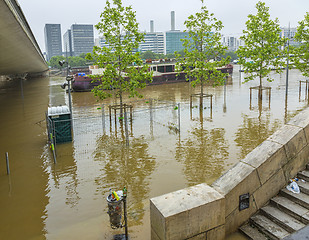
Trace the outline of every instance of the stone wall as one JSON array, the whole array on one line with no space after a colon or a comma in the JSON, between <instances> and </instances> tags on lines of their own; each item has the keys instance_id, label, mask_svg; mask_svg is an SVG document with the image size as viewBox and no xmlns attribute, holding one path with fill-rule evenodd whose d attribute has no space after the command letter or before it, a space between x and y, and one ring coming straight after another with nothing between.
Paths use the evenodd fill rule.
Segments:
<instances>
[{"instance_id":1,"label":"stone wall","mask_svg":"<svg viewBox=\"0 0 309 240\"><path fill-rule=\"evenodd\" d=\"M151 237L152 240L172 240L189 239L193 240L204 239L218 240L225 239L226 236L234 232L256 212L260 208L264 205L274 196L287 184L288 180L296 175L298 171L302 170L309 161L309 108L307 108L300 113L251 152L243 159L213 183L211 187L206 184L201 184L154 198L150 199ZM239 196L249 193L249 207L243 210L239 211Z\"/></svg>"}]
</instances>

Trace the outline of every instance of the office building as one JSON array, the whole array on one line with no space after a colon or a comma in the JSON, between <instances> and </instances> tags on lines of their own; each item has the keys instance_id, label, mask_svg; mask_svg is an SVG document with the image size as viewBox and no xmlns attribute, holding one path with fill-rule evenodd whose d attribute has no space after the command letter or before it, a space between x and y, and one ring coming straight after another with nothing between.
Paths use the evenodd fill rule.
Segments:
<instances>
[{"instance_id":1,"label":"office building","mask_svg":"<svg viewBox=\"0 0 309 240\"><path fill-rule=\"evenodd\" d=\"M184 38L189 37L189 34L187 32L179 31L181 30L176 30L175 23L175 13L173 10L171 13L171 30L166 32L165 35L165 54L175 53L175 51L180 51L184 49L182 40L180 39L186 39Z\"/></svg>"},{"instance_id":2,"label":"office building","mask_svg":"<svg viewBox=\"0 0 309 240\"><path fill-rule=\"evenodd\" d=\"M238 50L239 46L244 46L244 44L242 40L238 37L232 36L222 36L222 45L227 47L227 51L234 51Z\"/></svg>"},{"instance_id":3,"label":"office building","mask_svg":"<svg viewBox=\"0 0 309 240\"><path fill-rule=\"evenodd\" d=\"M44 31L45 39L46 57L47 55L46 60L48 61L54 56L61 56L62 54L62 49L61 32L61 28L60 24L45 24Z\"/></svg>"},{"instance_id":4,"label":"office building","mask_svg":"<svg viewBox=\"0 0 309 240\"><path fill-rule=\"evenodd\" d=\"M180 51L184 49L183 42L182 43L181 39L189 38L189 36L188 32L184 32L179 30L176 30L172 31L168 31L165 33L166 49L166 54L173 53Z\"/></svg>"},{"instance_id":5,"label":"office building","mask_svg":"<svg viewBox=\"0 0 309 240\"><path fill-rule=\"evenodd\" d=\"M139 50L141 52L151 51L154 53L160 54L164 54L165 53L164 44L164 33L162 32L149 32L151 33L146 33L144 37L144 42L140 43Z\"/></svg>"},{"instance_id":6,"label":"office building","mask_svg":"<svg viewBox=\"0 0 309 240\"><path fill-rule=\"evenodd\" d=\"M64 52L65 56L73 56L72 41L71 30L69 29L63 36L63 40Z\"/></svg>"},{"instance_id":7,"label":"office building","mask_svg":"<svg viewBox=\"0 0 309 240\"><path fill-rule=\"evenodd\" d=\"M83 53L89 53L93 51L94 41L94 36L93 25L81 24L73 24L70 29L71 31L72 47L72 51L74 56L78 56Z\"/></svg>"},{"instance_id":8,"label":"office building","mask_svg":"<svg viewBox=\"0 0 309 240\"><path fill-rule=\"evenodd\" d=\"M298 46L300 43L294 40L295 35L297 31L297 28L293 28L283 27L281 28L280 37L290 38L289 39L289 44L293 46Z\"/></svg>"}]
</instances>

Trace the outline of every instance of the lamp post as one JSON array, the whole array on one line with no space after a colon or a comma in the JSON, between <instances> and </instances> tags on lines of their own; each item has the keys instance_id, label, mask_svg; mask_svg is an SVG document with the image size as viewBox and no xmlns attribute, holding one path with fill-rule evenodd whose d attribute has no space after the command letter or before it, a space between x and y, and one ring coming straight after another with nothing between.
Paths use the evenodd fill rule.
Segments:
<instances>
[{"instance_id":1,"label":"lamp post","mask_svg":"<svg viewBox=\"0 0 309 240\"><path fill-rule=\"evenodd\" d=\"M61 88L65 89L66 86L68 86L68 91L69 103L69 107L71 118L72 120L72 111L71 94L71 83L73 80L73 76L71 75L69 75L69 66L68 61L67 61L61 60L63 61L59 61L59 65L62 66L66 63L67 65L67 70L66 79L67 83L62 84L61 87Z\"/></svg>"}]
</instances>

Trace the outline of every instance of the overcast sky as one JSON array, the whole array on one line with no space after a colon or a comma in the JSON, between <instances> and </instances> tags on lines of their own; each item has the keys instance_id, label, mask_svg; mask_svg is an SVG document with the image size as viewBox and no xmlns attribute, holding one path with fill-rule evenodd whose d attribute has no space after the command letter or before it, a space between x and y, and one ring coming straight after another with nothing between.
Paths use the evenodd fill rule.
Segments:
<instances>
[{"instance_id":1,"label":"overcast sky","mask_svg":"<svg viewBox=\"0 0 309 240\"><path fill-rule=\"evenodd\" d=\"M45 23L61 24L62 36L72 24L97 24L100 19L100 14L104 9L106 0L86 0L81 1L75 0L18 0L19 3L38 42L43 52L45 51L44 32L44 27ZM183 30L184 28L183 23L189 15L193 14L199 10L201 6L201 0L123 0L125 6L131 5L136 12L137 18L141 31L150 31L150 20L154 20L154 25L155 31L165 31L170 30L171 26L170 19L170 12L175 10L176 22L176 29ZM223 22L224 28L221 33L229 35L240 35L245 26L248 14L256 14L255 6L258 0L204 0L204 3L210 12L214 13L217 18ZM309 11L309 0L265 0L266 5L270 8L271 19L278 18L281 26L288 26L290 21L291 27L296 27L299 21L303 19L306 12Z\"/></svg>"}]
</instances>

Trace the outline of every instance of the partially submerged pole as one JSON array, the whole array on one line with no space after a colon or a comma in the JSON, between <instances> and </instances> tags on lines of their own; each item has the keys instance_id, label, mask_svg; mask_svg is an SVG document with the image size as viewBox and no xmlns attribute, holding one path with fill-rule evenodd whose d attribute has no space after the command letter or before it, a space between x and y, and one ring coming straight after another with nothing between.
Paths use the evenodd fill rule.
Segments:
<instances>
[{"instance_id":1,"label":"partially submerged pole","mask_svg":"<svg viewBox=\"0 0 309 240\"><path fill-rule=\"evenodd\" d=\"M178 103L178 123L179 135L180 133L180 103Z\"/></svg>"},{"instance_id":2,"label":"partially submerged pole","mask_svg":"<svg viewBox=\"0 0 309 240\"><path fill-rule=\"evenodd\" d=\"M103 103L102 105L102 122L103 134L105 135L106 134L105 123L105 108L104 110L105 107Z\"/></svg>"},{"instance_id":3,"label":"partially submerged pole","mask_svg":"<svg viewBox=\"0 0 309 240\"><path fill-rule=\"evenodd\" d=\"M5 153L6 159L6 165L7 171L7 175L10 175L10 171L9 162L8 152Z\"/></svg>"}]
</instances>

